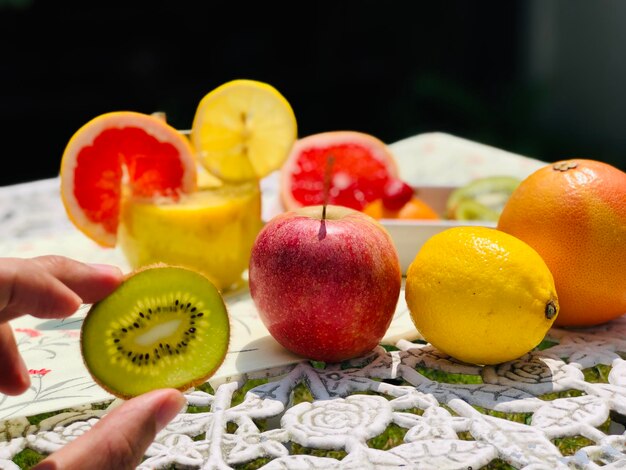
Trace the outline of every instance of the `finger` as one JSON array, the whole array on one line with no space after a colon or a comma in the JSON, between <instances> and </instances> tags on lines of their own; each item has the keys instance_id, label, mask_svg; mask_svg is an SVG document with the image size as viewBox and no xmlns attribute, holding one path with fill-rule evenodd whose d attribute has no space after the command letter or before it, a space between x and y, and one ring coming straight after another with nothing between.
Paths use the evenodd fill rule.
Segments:
<instances>
[{"instance_id":1,"label":"finger","mask_svg":"<svg viewBox=\"0 0 626 470\"><path fill-rule=\"evenodd\" d=\"M51 255L32 258L38 264L77 294L81 298L84 303L92 303L100 300L112 292L123 281L123 275L121 271L118 267L112 265L98 264L87 264L66 257Z\"/></svg>"},{"instance_id":2,"label":"finger","mask_svg":"<svg viewBox=\"0 0 626 470\"><path fill-rule=\"evenodd\" d=\"M185 403L185 397L179 392L172 389L161 389L132 399L115 409L99 421L92 429L41 462L34 470L72 469L87 468L91 470L126 469L134 469L140 462L148 446L153 442L156 435L180 410Z\"/></svg>"},{"instance_id":3,"label":"finger","mask_svg":"<svg viewBox=\"0 0 626 470\"><path fill-rule=\"evenodd\" d=\"M18 395L26 391L30 383L30 379L27 368L19 354L12 330L9 324L0 324L0 392L9 395Z\"/></svg>"},{"instance_id":4,"label":"finger","mask_svg":"<svg viewBox=\"0 0 626 470\"><path fill-rule=\"evenodd\" d=\"M124 277L119 269L112 266L90 265L60 256L51 255L31 259L5 258L0 260L0 322L5 322L23 314L29 314L42 318L56 318L70 315L76 311L82 302L89 303L95 302L114 290Z\"/></svg>"},{"instance_id":5,"label":"finger","mask_svg":"<svg viewBox=\"0 0 626 470\"><path fill-rule=\"evenodd\" d=\"M0 322L5 322L21 314L30 313L43 316L52 316L55 312L60 316L69 315L80 306L81 298L47 271L40 267L31 260L15 258L5 258L0 261Z\"/></svg>"}]
</instances>

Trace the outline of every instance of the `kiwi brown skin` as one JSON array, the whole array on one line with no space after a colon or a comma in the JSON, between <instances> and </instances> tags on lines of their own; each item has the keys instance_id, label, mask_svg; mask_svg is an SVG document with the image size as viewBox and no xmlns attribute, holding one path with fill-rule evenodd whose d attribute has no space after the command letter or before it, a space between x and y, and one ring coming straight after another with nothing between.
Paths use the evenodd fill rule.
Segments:
<instances>
[{"instance_id":1,"label":"kiwi brown skin","mask_svg":"<svg viewBox=\"0 0 626 470\"><path fill-rule=\"evenodd\" d=\"M85 326L88 322L90 317L100 304L106 300L105 298L91 306L84 319L80 334L80 340L81 354L84 364L94 381L101 387L109 393L121 399L126 400L134 397L149 390L142 391L141 393L129 393L112 386L104 380L96 373L92 369L86 359L87 353L86 354ZM226 324L224 351L213 364L213 367L206 369L203 373L191 378L183 383L173 384L163 384L159 386L152 387L151 389L162 388L173 388L182 392L203 384L211 377L212 377L223 363L229 348L230 342L230 324L228 321ZM128 273L124 278L118 289L122 287L128 280L145 271L163 268L168 268L181 269L193 272L211 283L218 293L217 289L208 278L197 271L186 267L166 264L162 263L156 263L138 268ZM102 345L104 350L103 354L106 353L106 346ZM219 295L225 310L225 305L219 293ZM228 316L227 309L225 314Z\"/></svg>"}]
</instances>

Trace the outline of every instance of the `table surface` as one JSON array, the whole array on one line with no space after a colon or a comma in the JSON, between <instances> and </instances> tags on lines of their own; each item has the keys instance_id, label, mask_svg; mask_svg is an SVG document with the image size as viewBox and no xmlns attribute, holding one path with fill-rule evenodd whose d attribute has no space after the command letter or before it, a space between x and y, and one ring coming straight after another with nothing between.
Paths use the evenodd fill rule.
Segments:
<instances>
[{"instance_id":1,"label":"table surface","mask_svg":"<svg viewBox=\"0 0 626 470\"><path fill-rule=\"evenodd\" d=\"M187 392L188 406L158 435L139 468L318 468L527 468L626 468L626 323L624 317L598 327L574 330L552 329L540 347L518 360L495 366L478 367L454 361L418 339L401 296L396 315L384 343L394 345L379 348L366 357L326 367L303 360L285 351L266 333L246 290L226 298L233 323L233 344L223 367L207 385ZM45 455L65 445L97 422L113 398L92 382L79 357L78 338L84 308L64 322L44 321L25 316L12 322L17 341L31 373L32 388L19 398L0 395L0 469L20 468L13 462L26 449ZM0 256L29 256L52 253L66 255L86 261L112 263L128 270L120 251L96 247L67 221L58 194L58 179L52 179L0 188Z\"/></svg>"}]
</instances>

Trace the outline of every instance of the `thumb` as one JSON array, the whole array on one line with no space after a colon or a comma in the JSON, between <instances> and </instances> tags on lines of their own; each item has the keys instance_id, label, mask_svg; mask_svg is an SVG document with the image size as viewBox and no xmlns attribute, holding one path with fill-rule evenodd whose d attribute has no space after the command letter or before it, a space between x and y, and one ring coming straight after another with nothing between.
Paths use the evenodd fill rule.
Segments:
<instances>
[{"instance_id":1,"label":"thumb","mask_svg":"<svg viewBox=\"0 0 626 470\"><path fill-rule=\"evenodd\" d=\"M184 396L175 389L161 389L133 398L112 411L100 420L92 429L41 462L32 470L54 470L88 468L92 470L123 469L135 469L140 463L146 450L153 441L157 433L173 419L186 402Z\"/></svg>"}]
</instances>

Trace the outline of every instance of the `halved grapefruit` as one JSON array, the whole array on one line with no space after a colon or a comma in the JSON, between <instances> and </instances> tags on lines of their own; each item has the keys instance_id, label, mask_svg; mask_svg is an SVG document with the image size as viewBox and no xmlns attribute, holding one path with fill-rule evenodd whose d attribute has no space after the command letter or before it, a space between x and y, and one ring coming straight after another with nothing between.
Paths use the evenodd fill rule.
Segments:
<instances>
[{"instance_id":1,"label":"halved grapefruit","mask_svg":"<svg viewBox=\"0 0 626 470\"><path fill-rule=\"evenodd\" d=\"M369 203L382 197L385 185L391 179L397 177L398 171L396 161L385 143L372 135L355 131L332 131L312 135L299 139L293 146L288 158L281 169L280 181L281 200L286 210L291 210L304 206L323 204L325 192L325 175L328 162L332 158L328 188L328 204L340 205L361 210Z\"/></svg>"},{"instance_id":2,"label":"halved grapefruit","mask_svg":"<svg viewBox=\"0 0 626 470\"><path fill-rule=\"evenodd\" d=\"M60 172L62 200L69 218L79 230L104 247L112 247L116 245L121 199L124 190L135 197L151 198L162 197L176 198L182 193L192 193L196 187L196 165L194 153L188 140L175 129L159 118L138 112L121 111L102 114L83 125L70 139L62 157Z\"/></svg>"}]
</instances>

